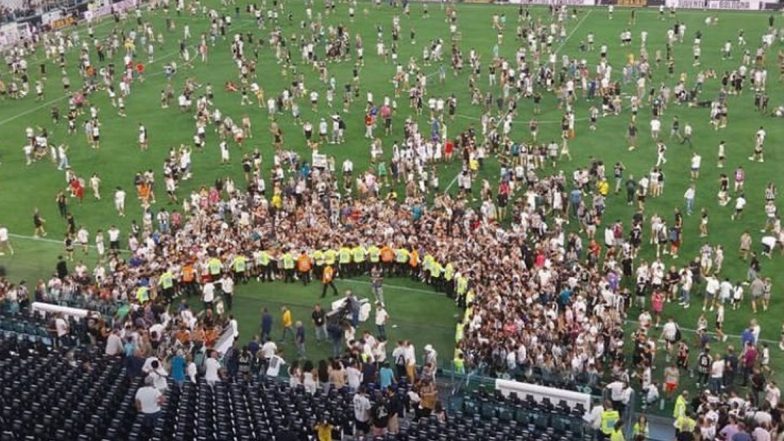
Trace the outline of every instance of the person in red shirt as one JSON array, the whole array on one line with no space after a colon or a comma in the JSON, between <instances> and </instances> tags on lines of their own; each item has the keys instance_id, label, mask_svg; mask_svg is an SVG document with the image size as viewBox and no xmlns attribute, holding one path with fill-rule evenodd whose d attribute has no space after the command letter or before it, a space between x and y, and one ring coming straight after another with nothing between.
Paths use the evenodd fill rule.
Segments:
<instances>
[{"instance_id":1,"label":"person in red shirt","mask_svg":"<svg viewBox=\"0 0 784 441\"><path fill-rule=\"evenodd\" d=\"M365 117L365 126L366 130L365 133L365 137L369 139L373 139L373 133L374 119L373 115L372 115L368 113Z\"/></svg>"}]
</instances>

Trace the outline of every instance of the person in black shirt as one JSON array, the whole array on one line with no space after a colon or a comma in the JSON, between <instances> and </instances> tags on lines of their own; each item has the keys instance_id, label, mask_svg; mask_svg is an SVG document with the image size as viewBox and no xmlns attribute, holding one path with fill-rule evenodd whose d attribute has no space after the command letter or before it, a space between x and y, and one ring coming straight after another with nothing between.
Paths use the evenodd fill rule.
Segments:
<instances>
[{"instance_id":1,"label":"person in black shirt","mask_svg":"<svg viewBox=\"0 0 784 441\"><path fill-rule=\"evenodd\" d=\"M316 304L312 313L311 317L315 328L316 338L317 341L326 340L327 338L327 333L326 322L325 317L326 315L320 304Z\"/></svg>"},{"instance_id":2,"label":"person in black shirt","mask_svg":"<svg viewBox=\"0 0 784 441\"><path fill-rule=\"evenodd\" d=\"M58 278L63 279L68 276L69 272L67 266L67 264L63 258L63 256L58 256L58 261L56 265L56 271Z\"/></svg>"},{"instance_id":3,"label":"person in black shirt","mask_svg":"<svg viewBox=\"0 0 784 441\"><path fill-rule=\"evenodd\" d=\"M386 434L389 421L390 413L389 405L385 396L379 392L375 403L371 409L371 414L373 430L373 437L383 436Z\"/></svg>"}]
</instances>

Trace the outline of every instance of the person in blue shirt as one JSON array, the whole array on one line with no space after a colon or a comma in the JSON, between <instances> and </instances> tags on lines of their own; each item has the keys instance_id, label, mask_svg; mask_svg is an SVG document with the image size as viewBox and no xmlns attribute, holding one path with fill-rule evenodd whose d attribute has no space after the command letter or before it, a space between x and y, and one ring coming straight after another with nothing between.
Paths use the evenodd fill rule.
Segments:
<instances>
[{"instance_id":1,"label":"person in blue shirt","mask_svg":"<svg viewBox=\"0 0 784 441\"><path fill-rule=\"evenodd\" d=\"M754 335L752 329L749 327L745 329L744 330L741 335L741 345L742 347L746 347L748 345L753 345L755 340Z\"/></svg>"},{"instance_id":2,"label":"person in blue shirt","mask_svg":"<svg viewBox=\"0 0 784 441\"><path fill-rule=\"evenodd\" d=\"M271 315L266 307L263 310L261 321L261 335L262 341L267 341L270 339L272 326L273 324L273 320Z\"/></svg>"},{"instance_id":3,"label":"person in blue shirt","mask_svg":"<svg viewBox=\"0 0 784 441\"><path fill-rule=\"evenodd\" d=\"M379 379L379 385L381 389L385 389L393 385L395 381L394 372L391 368L388 362L384 362L380 370L378 375Z\"/></svg>"},{"instance_id":4,"label":"person in blue shirt","mask_svg":"<svg viewBox=\"0 0 784 441\"><path fill-rule=\"evenodd\" d=\"M411 209L412 215L412 219L415 221L419 221L423 214L423 210L422 208L419 204L415 204Z\"/></svg>"},{"instance_id":5,"label":"person in blue shirt","mask_svg":"<svg viewBox=\"0 0 784 441\"><path fill-rule=\"evenodd\" d=\"M559 303L560 307L564 307L568 304L570 299L572 295L572 291L567 288L562 291L561 292L559 296Z\"/></svg>"},{"instance_id":6,"label":"person in blue shirt","mask_svg":"<svg viewBox=\"0 0 784 441\"><path fill-rule=\"evenodd\" d=\"M569 200L571 207L570 212L572 216L577 216L577 209L579 206L582 199L582 193L579 189L575 188L571 192L569 196Z\"/></svg>"},{"instance_id":7,"label":"person in blue shirt","mask_svg":"<svg viewBox=\"0 0 784 441\"><path fill-rule=\"evenodd\" d=\"M171 358L170 365L170 374L175 383L181 388L186 378L185 370L186 366L186 361L183 355L182 350L178 350L176 354Z\"/></svg>"}]
</instances>

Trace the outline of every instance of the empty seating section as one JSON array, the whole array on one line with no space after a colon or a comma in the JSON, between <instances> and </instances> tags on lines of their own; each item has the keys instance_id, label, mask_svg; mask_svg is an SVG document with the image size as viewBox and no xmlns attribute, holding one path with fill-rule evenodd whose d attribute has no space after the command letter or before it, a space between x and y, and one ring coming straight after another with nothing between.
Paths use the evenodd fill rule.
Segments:
<instances>
[{"instance_id":1,"label":"empty seating section","mask_svg":"<svg viewBox=\"0 0 784 441\"><path fill-rule=\"evenodd\" d=\"M587 410L580 404L571 409L565 401L553 403L546 398L539 402L535 401L533 396L519 397L513 393L506 397L495 391L491 393L478 389L465 397L463 401L463 411L455 414L449 430L456 430L456 433L473 433L488 440L541 441L554 441L591 440L592 434L585 430L582 418Z\"/></svg>"},{"instance_id":2,"label":"empty seating section","mask_svg":"<svg viewBox=\"0 0 784 441\"><path fill-rule=\"evenodd\" d=\"M9 337L13 336L26 338L35 341L40 341L48 345L52 343L45 318L38 316L28 316L16 315L3 312L0 315L0 333L6 334Z\"/></svg>"}]
</instances>

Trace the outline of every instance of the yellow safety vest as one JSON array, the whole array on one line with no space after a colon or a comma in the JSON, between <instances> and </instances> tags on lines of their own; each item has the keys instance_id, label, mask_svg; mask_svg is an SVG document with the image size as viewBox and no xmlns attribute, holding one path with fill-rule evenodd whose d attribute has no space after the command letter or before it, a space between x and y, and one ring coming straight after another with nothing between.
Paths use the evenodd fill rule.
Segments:
<instances>
[{"instance_id":1,"label":"yellow safety vest","mask_svg":"<svg viewBox=\"0 0 784 441\"><path fill-rule=\"evenodd\" d=\"M457 357L455 357L453 361L454 367L455 372L459 374L464 374L465 372L465 363L464 359Z\"/></svg>"},{"instance_id":2,"label":"yellow safety vest","mask_svg":"<svg viewBox=\"0 0 784 441\"><path fill-rule=\"evenodd\" d=\"M342 264L347 264L351 262L351 253L350 249L346 247L342 247L339 251L339 262Z\"/></svg>"},{"instance_id":3,"label":"yellow safety vest","mask_svg":"<svg viewBox=\"0 0 784 441\"><path fill-rule=\"evenodd\" d=\"M602 433L608 436L611 434L617 421L619 420L620 416L618 410L604 410L601 415L601 420L600 429Z\"/></svg>"},{"instance_id":4,"label":"yellow safety vest","mask_svg":"<svg viewBox=\"0 0 784 441\"><path fill-rule=\"evenodd\" d=\"M234 270L237 272L241 272L245 271L246 267L246 260L245 256L236 256L233 262Z\"/></svg>"},{"instance_id":5,"label":"yellow safety vest","mask_svg":"<svg viewBox=\"0 0 784 441\"><path fill-rule=\"evenodd\" d=\"M143 303L149 300L149 288L145 287L139 287L136 293L136 297L138 302Z\"/></svg>"},{"instance_id":6,"label":"yellow safety vest","mask_svg":"<svg viewBox=\"0 0 784 441\"><path fill-rule=\"evenodd\" d=\"M323 266L325 262L325 257L324 252L320 251L321 250L317 250L315 251L314 251L312 256L314 261L317 266Z\"/></svg>"},{"instance_id":7,"label":"yellow safety vest","mask_svg":"<svg viewBox=\"0 0 784 441\"><path fill-rule=\"evenodd\" d=\"M408 262L409 253L407 249L403 248L400 248L395 250L396 260L397 263L404 264Z\"/></svg>"},{"instance_id":8,"label":"yellow safety vest","mask_svg":"<svg viewBox=\"0 0 784 441\"><path fill-rule=\"evenodd\" d=\"M262 251L261 254L260 260L260 264L263 266L268 266L271 260L272 256L266 251Z\"/></svg>"},{"instance_id":9,"label":"yellow safety vest","mask_svg":"<svg viewBox=\"0 0 784 441\"><path fill-rule=\"evenodd\" d=\"M459 276L456 280L456 290L458 294L463 295L467 291L468 287L468 280L467 278L463 276Z\"/></svg>"},{"instance_id":10,"label":"yellow safety vest","mask_svg":"<svg viewBox=\"0 0 784 441\"><path fill-rule=\"evenodd\" d=\"M444 277L446 281L452 281L454 277L455 273L454 266L450 263L448 263L445 268L444 271Z\"/></svg>"},{"instance_id":11,"label":"yellow safety vest","mask_svg":"<svg viewBox=\"0 0 784 441\"><path fill-rule=\"evenodd\" d=\"M430 273L431 271L431 277L438 278L442 277L441 276L442 270L442 265L438 262L434 260L433 260L431 264Z\"/></svg>"},{"instance_id":12,"label":"yellow safety vest","mask_svg":"<svg viewBox=\"0 0 784 441\"><path fill-rule=\"evenodd\" d=\"M222 266L221 261L217 258L211 258L208 263L208 267L210 275L216 275L220 273L221 271Z\"/></svg>"},{"instance_id":13,"label":"yellow safety vest","mask_svg":"<svg viewBox=\"0 0 784 441\"><path fill-rule=\"evenodd\" d=\"M353 256L353 261L356 263L360 263L364 262L365 258L365 251L364 247L358 246L353 248L352 252Z\"/></svg>"},{"instance_id":14,"label":"yellow safety vest","mask_svg":"<svg viewBox=\"0 0 784 441\"><path fill-rule=\"evenodd\" d=\"M686 411L687 404L685 398L680 394L676 399L674 406L673 413L673 418L677 419L685 415Z\"/></svg>"},{"instance_id":15,"label":"yellow safety vest","mask_svg":"<svg viewBox=\"0 0 784 441\"><path fill-rule=\"evenodd\" d=\"M380 250L377 246L373 245L368 248L368 252L369 260L373 263L378 263L380 260Z\"/></svg>"},{"instance_id":16,"label":"yellow safety vest","mask_svg":"<svg viewBox=\"0 0 784 441\"><path fill-rule=\"evenodd\" d=\"M324 255L325 259L325 263L328 265L334 265L336 260L336 255L337 255L336 251L332 249L329 249L325 251Z\"/></svg>"},{"instance_id":17,"label":"yellow safety vest","mask_svg":"<svg viewBox=\"0 0 784 441\"><path fill-rule=\"evenodd\" d=\"M159 281L159 285L163 287L165 289L171 288L173 285L173 277L172 272L168 271L162 274L161 275Z\"/></svg>"},{"instance_id":18,"label":"yellow safety vest","mask_svg":"<svg viewBox=\"0 0 784 441\"><path fill-rule=\"evenodd\" d=\"M294 269L295 262L294 259L291 254L287 252L282 256L283 266L284 270Z\"/></svg>"}]
</instances>

